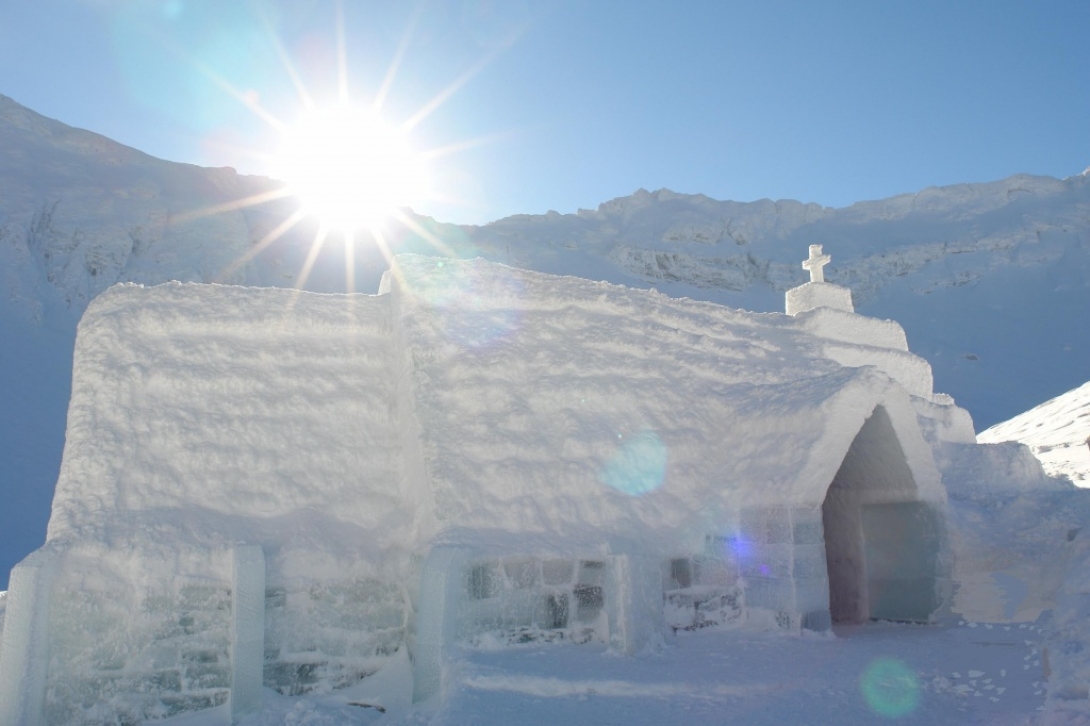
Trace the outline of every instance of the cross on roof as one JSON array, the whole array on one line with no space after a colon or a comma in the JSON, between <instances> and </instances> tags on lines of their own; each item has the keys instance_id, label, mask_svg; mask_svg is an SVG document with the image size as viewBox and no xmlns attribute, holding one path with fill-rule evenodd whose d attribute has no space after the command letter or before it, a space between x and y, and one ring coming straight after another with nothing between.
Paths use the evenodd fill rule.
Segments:
<instances>
[{"instance_id":1,"label":"cross on roof","mask_svg":"<svg viewBox=\"0 0 1090 726\"><path fill-rule=\"evenodd\" d=\"M831 261L831 256L826 254L822 254L822 245L809 245L809 258L802 262L802 267L810 272L810 282L824 282L824 274L823 267Z\"/></svg>"}]
</instances>

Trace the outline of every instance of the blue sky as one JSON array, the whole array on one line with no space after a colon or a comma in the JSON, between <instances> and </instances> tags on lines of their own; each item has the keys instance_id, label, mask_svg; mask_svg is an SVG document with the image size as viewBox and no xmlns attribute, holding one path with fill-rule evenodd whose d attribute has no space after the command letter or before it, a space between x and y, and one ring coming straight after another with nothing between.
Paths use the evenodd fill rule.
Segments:
<instances>
[{"instance_id":1,"label":"blue sky","mask_svg":"<svg viewBox=\"0 0 1090 726\"><path fill-rule=\"evenodd\" d=\"M1085 56L1090 4L1084 0L986 1L668 2L592 0L425 0L421 2L342 1L347 93L360 102L372 101L406 37L408 41L382 113L398 124L453 87L453 93L412 130L420 148L469 147L434 160L438 196L416 210L446 221L481 223L514 213L572 212L645 187L740 200L791 198L834 206L945 184L991 180L1022 172L1064 177L1090 167L1090 65ZM173 0L0 0L0 92L45 115L98 132L162 158L265 174L276 132L228 90L241 93L279 119L290 122L301 102L282 57L287 57L316 103L338 97L337 7L334 0L271 1Z\"/></svg>"}]
</instances>

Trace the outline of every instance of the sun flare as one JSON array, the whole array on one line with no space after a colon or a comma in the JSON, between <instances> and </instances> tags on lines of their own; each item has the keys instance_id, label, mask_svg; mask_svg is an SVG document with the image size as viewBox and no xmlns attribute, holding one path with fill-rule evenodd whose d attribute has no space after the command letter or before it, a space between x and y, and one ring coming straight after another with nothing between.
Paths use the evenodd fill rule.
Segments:
<instances>
[{"instance_id":1,"label":"sun flare","mask_svg":"<svg viewBox=\"0 0 1090 726\"><path fill-rule=\"evenodd\" d=\"M368 105L351 102L345 34L345 3L336 0L336 57L337 103L317 104L291 54L272 27L271 21L262 15L270 41L298 95L300 114L293 124L264 106L260 94L245 89L194 58L190 60L195 70L205 76L275 130L279 138L263 150L251 150L252 155L262 160L266 174L284 182L284 186L184 213L186 218L199 218L295 196L301 204L220 272L223 280L229 279L258 255L273 246L308 216L318 223L308 252L295 278L294 288L305 290L312 271L326 265L324 251L329 241L343 249L346 292L356 292L357 247L372 244L389 263L404 239L422 242L444 256L456 256L454 249L429 227L403 211L407 206L417 211L432 201L452 201L433 187L432 165L437 160L491 140L480 138L429 148L423 152L409 141L409 132L455 95L457 91L496 59L505 46L496 46L397 126L385 122L380 115L416 29L419 12L410 21L380 86L375 91ZM434 179L450 179L450 169L441 162Z\"/></svg>"},{"instance_id":2,"label":"sun flare","mask_svg":"<svg viewBox=\"0 0 1090 726\"><path fill-rule=\"evenodd\" d=\"M362 228L374 228L401 208L414 205L428 195L429 179L423 156L414 150L403 132L385 122L369 109L346 105L309 110L293 125L284 130L276 158L276 175L287 183L289 191L300 198L305 212L314 216L324 225L347 233Z\"/></svg>"}]
</instances>

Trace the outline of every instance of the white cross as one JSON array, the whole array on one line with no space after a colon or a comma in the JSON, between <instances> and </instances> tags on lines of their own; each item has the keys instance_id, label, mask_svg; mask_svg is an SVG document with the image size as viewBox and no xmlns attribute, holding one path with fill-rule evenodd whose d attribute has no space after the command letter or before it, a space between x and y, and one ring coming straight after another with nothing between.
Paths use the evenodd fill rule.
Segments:
<instances>
[{"instance_id":1,"label":"white cross","mask_svg":"<svg viewBox=\"0 0 1090 726\"><path fill-rule=\"evenodd\" d=\"M822 245L809 245L809 258L802 262L802 267L810 272L810 282L824 282L824 274L823 267L831 261L831 256L826 254L822 254Z\"/></svg>"}]
</instances>

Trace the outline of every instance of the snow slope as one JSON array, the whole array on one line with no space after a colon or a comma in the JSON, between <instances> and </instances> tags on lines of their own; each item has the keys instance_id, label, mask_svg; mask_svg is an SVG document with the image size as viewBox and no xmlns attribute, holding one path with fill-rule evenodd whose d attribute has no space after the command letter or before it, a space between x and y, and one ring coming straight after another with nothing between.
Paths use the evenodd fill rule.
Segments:
<instances>
[{"instance_id":1,"label":"snow slope","mask_svg":"<svg viewBox=\"0 0 1090 726\"><path fill-rule=\"evenodd\" d=\"M1029 446L1049 475L1068 479L1081 486L1088 486L1090 473L1090 382L1045 402L1011 419L995 425L977 435L980 443L997 443L1005 441L1017 441Z\"/></svg>"},{"instance_id":2,"label":"snow slope","mask_svg":"<svg viewBox=\"0 0 1090 726\"><path fill-rule=\"evenodd\" d=\"M1085 380L1084 362L1090 351L1090 327L1069 325L1070 310L1084 310L1090 302L1090 180L1086 174L1062 180L1024 175L993 183L936 188L837 210L793 201L730 202L666 191L636 193L575 214L518 215L480 227L459 227L416 217L417 230L391 230L388 239L395 252L435 252L431 239L460 257L478 256L523 267L642 287L758 311L782 311L782 291L806 279L799 264L809 243L824 243L834 259L827 279L851 287L859 313L901 321L914 351L933 364L936 390L951 393L983 426L1002 420ZM296 284L316 229L304 221L251 259L245 257L296 208L291 199L236 209L232 202L276 191L275 181L167 162L38 115L0 95L0 381L0 484L19 504L0 509L0 588L11 566L42 541L62 446L75 324L90 300L114 282L214 281L286 286ZM318 258L305 289L331 292L346 289L343 246L333 239ZM355 255L355 287L373 292L387 263L365 242Z\"/></svg>"}]
</instances>

